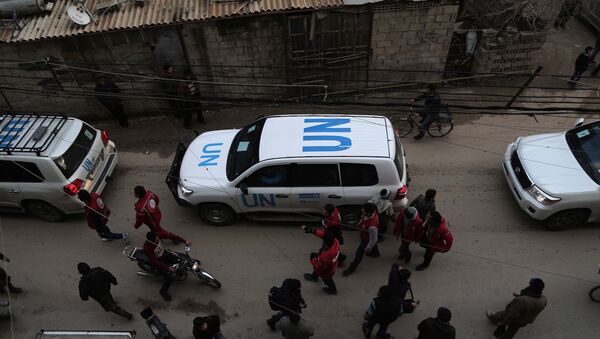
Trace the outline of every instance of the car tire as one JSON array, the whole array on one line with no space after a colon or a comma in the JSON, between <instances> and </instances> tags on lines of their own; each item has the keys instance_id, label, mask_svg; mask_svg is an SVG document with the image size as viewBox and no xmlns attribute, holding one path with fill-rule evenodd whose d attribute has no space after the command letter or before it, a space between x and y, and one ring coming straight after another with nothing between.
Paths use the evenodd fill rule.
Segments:
<instances>
[{"instance_id":1,"label":"car tire","mask_svg":"<svg viewBox=\"0 0 600 339\"><path fill-rule=\"evenodd\" d=\"M574 209L572 210L565 210L557 213L548 218L545 222L546 224L546 228L553 231L560 231L568 229L579 225L583 223L587 220L588 216L588 212L584 210L578 209Z\"/></svg>"},{"instance_id":2,"label":"car tire","mask_svg":"<svg viewBox=\"0 0 600 339\"><path fill-rule=\"evenodd\" d=\"M343 229L349 231L354 231L358 230L359 225L362 214L360 206L343 206L345 207L340 207L341 221Z\"/></svg>"},{"instance_id":3,"label":"car tire","mask_svg":"<svg viewBox=\"0 0 600 339\"><path fill-rule=\"evenodd\" d=\"M215 203L208 203L200 205L199 206L198 210L200 217L205 223L216 226L225 226L234 223L237 217L236 213L234 212L232 208L225 204Z\"/></svg>"},{"instance_id":4,"label":"car tire","mask_svg":"<svg viewBox=\"0 0 600 339\"><path fill-rule=\"evenodd\" d=\"M52 205L44 201L40 201L34 200L26 203L25 206L29 213L42 220L52 222L58 222L64 220L65 213Z\"/></svg>"}]
</instances>

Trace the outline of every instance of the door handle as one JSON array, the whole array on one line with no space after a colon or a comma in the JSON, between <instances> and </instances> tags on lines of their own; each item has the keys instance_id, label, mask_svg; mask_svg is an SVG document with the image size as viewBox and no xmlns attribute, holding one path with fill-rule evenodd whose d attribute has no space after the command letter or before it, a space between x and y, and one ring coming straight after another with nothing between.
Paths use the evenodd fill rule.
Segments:
<instances>
[{"instance_id":1,"label":"door handle","mask_svg":"<svg viewBox=\"0 0 600 339\"><path fill-rule=\"evenodd\" d=\"M282 194L276 194L275 196L278 198L288 198L289 196L290 195Z\"/></svg>"},{"instance_id":2,"label":"door handle","mask_svg":"<svg viewBox=\"0 0 600 339\"><path fill-rule=\"evenodd\" d=\"M328 195L328 198L335 199L339 199L343 198L339 195L335 194L330 194L332 195Z\"/></svg>"},{"instance_id":3,"label":"door handle","mask_svg":"<svg viewBox=\"0 0 600 339\"><path fill-rule=\"evenodd\" d=\"M7 192L12 193L19 193L19 190L15 189L11 189Z\"/></svg>"}]
</instances>

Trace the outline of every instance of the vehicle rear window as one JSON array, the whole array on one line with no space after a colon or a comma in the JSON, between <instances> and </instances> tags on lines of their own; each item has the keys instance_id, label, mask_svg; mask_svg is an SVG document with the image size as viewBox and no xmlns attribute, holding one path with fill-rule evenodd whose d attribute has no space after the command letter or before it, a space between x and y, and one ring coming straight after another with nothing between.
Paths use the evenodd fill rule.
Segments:
<instances>
[{"instance_id":1,"label":"vehicle rear window","mask_svg":"<svg viewBox=\"0 0 600 339\"><path fill-rule=\"evenodd\" d=\"M394 159L394 163L397 169L397 170L400 180L402 180L404 168L404 158L403 149L399 139L398 136L395 136L396 148L396 153Z\"/></svg>"},{"instance_id":2,"label":"vehicle rear window","mask_svg":"<svg viewBox=\"0 0 600 339\"><path fill-rule=\"evenodd\" d=\"M97 131L86 124L83 124L82 129L72 144L63 155L54 160L57 166L66 178L70 178L83 162L88 154L97 134Z\"/></svg>"},{"instance_id":3,"label":"vehicle rear window","mask_svg":"<svg viewBox=\"0 0 600 339\"><path fill-rule=\"evenodd\" d=\"M372 186L378 184L378 176L377 171L375 165L370 164L344 163L340 164L341 171L342 185L346 187L357 186Z\"/></svg>"},{"instance_id":4,"label":"vehicle rear window","mask_svg":"<svg viewBox=\"0 0 600 339\"><path fill-rule=\"evenodd\" d=\"M8 182L31 183L35 183L44 181L44 177L36 164L29 162L16 161L2 160L0 163L0 182Z\"/></svg>"},{"instance_id":5,"label":"vehicle rear window","mask_svg":"<svg viewBox=\"0 0 600 339\"><path fill-rule=\"evenodd\" d=\"M296 187L323 187L340 186L340 181L338 168L338 164L297 164L292 167L292 185Z\"/></svg>"}]
</instances>

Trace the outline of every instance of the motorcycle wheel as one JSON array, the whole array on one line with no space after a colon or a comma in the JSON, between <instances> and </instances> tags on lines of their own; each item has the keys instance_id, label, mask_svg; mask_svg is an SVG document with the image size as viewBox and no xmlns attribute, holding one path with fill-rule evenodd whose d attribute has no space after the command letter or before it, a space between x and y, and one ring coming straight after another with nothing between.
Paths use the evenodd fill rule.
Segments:
<instances>
[{"instance_id":1,"label":"motorcycle wheel","mask_svg":"<svg viewBox=\"0 0 600 339\"><path fill-rule=\"evenodd\" d=\"M202 269L198 269L198 271L194 272L196 276L206 284L216 289L221 289L222 285L219 281L210 274Z\"/></svg>"},{"instance_id":2,"label":"motorcycle wheel","mask_svg":"<svg viewBox=\"0 0 600 339\"><path fill-rule=\"evenodd\" d=\"M600 302L600 286L596 286L589 291L589 296L592 301L596 302Z\"/></svg>"},{"instance_id":3,"label":"motorcycle wheel","mask_svg":"<svg viewBox=\"0 0 600 339\"><path fill-rule=\"evenodd\" d=\"M148 273L152 274L156 276L160 276L157 271L152 268L148 263L137 261L137 264L139 268ZM187 279L187 273L186 271L182 271L180 272L176 272L173 277L174 282L175 281L183 281Z\"/></svg>"},{"instance_id":4,"label":"motorcycle wheel","mask_svg":"<svg viewBox=\"0 0 600 339\"><path fill-rule=\"evenodd\" d=\"M154 273L152 267L148 264L144 262L140 261L137 261L137 264L139 268L148 273Z\"/></svg>"}]
</instances>

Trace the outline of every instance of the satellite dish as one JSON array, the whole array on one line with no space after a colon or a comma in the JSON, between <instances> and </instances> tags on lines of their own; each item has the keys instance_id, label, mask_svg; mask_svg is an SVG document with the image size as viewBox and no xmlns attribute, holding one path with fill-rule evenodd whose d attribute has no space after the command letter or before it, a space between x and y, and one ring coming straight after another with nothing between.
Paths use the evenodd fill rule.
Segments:
<instances>
[{"instance_id":1,"label":"satellite dish","mask_svg":"<svg viewBox=\"0 0 600 339\"><path fill-rule=\"evenodd\" d=\"M67 13L70 19L76 24L81 26L85 26L91 22L91 18L83 6L79 5L72 5L67 8Z\"/></svg>"}]
</instances>

